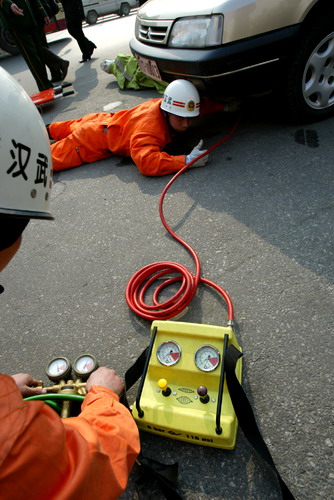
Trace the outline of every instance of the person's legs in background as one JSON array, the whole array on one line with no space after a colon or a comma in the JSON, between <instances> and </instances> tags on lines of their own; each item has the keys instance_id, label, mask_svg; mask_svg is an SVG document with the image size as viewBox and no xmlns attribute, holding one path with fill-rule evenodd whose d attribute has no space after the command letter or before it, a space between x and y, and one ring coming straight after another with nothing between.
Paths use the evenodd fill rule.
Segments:
<instances>
[{"instance_id":1,"label":"person's legs in background","mask_svg":"<svg viewBox=\"0 0 334 500\"><path fill-rule=\"evenodd\" d=\"M79 18L77 21L67 21L67 28L70 35L75 38L77 42L82 53L82 60L79 62L85 62L91 59L93 52L96 47L94 43L85 37L82 27L82 22Z\"/></svg>"},{"instance_id":2,"label":"person's legs in background","mask_svg":"<svg viewBox=\"0 0 334 500\"><path fill-rule=\"evenodd\" d=\"M69 65L69 61L63 59L56 54L50 50L43 27L42 26L41 39L42 47L45 63L49 70L51 74L51 82L53 83L58 82L64 80L67 74L68 69Z\"/></svg>"},{"instance_id":3,"label":"person's legs in background","mask_svg":"<svg viewBox=\"0 0 334 500\"><path fill-rule=\"evenodd\" d=\"M11 33L16 42L21 54L25 60L35 80L39 90L41 91L49 89L53 87L52 83L48 78L44 59L43 50L40 39L39 32L33 30L29 31L11 29Z\"/></svg>"}]
</instances>

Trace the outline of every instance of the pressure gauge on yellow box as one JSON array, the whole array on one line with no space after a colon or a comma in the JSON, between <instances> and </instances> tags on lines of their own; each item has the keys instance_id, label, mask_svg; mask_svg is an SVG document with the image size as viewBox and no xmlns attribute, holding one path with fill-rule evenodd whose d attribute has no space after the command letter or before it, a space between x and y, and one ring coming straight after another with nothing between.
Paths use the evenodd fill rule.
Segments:
<instances>
[{"instance_id":1,"label":"pressure gauge on yellow box","mask_svg":"<svg viewBox=\"0 0 334 500\"><path fill-rule=\"evenodd\" d=\"M195 364L201 371L208 372L215 370L218 366L220 361L220 355L218 350L214 347L210 345L201 345L195 353Z\"/></svg>"},{"instance_id":2,"label":"pressure gauge on yellow box","mask_svg":"<svg viewBox=\"0 0 334 500\"><path fill-rule=\"evenodd\" d=\"M181 349L179 345L174 341L170 340L161 343L157 349L157 357L160 363L166 366L171 366L176 364L180 360L181 354Z\"/></svg>"}]
</instances>

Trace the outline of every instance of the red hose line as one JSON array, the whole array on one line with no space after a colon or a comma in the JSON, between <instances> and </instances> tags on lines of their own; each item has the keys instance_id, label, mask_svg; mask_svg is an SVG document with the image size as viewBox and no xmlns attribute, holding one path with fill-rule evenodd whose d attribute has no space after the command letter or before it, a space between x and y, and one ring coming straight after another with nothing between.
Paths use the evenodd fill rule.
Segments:
<instances>
[{"instance_id":1,"label":"red hose line","mask_svg":"<svg viewBox=\"0 0 334 500\"><path fill-rule=\"evenodd\" d=\"M237 128L240 118L239 116L230 131L226 136L215 144L204 153L184 166L181 170L177 172L167 184L161 194L159 202L159 214L164 227L173 238L186 248L191 255L195 263L195 272L194 276L184 265L178 263L167 261L158 262L147 265L135 273L129 281L126 290L126 301L131 310L139 316L152 321L157 319L162 320L170 319L180 314L190 303L196 293L199 283L203 283L213 288L223 296L227 306L227 314L228 320L234 320L234 312L232 300L224 289L215 283L200 276L201 269L199 257L193 248L173 231L166 221L163 211L163 204L166 193L175 180L196 161L200 158L208 154L230 138ZM177 282L181 282L179 288L170 298L160 302L158 297L164 289ZM145 298L149 291L149 288L154 285L156 286L152 296L152 304L146 303Z\"/></svg>"}]
</instances>

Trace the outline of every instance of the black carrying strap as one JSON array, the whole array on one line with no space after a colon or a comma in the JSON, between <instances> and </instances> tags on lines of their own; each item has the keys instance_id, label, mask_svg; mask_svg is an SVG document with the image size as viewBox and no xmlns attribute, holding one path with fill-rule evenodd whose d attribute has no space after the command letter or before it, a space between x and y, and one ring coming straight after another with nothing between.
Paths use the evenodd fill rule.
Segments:
<instances>
[{"instance_id":1,"label":"black carrying strap","mask_svg":"<svg viewBox=\"0 0 334 500\"><path fill-rule=\"evenodd\" d=\"M245 436L253 447L273 470L277 477L281 487L282 495L284 500L293 500L294 498L292 494L280 475L276 467L266 444L257 425L252 408L244 391L236 376L235 372L236 364L242 353L231 344L226 351L225 362L226 380L229 393L239 424Z\"/></svg>"},{"instance_id":2,"label":"black carrying strap","mask_svg":"<svg viewBox=\"0 0 334 500\"><path fill-rule=\"evenodd\" d=\"M143 372L148 351L149 347L146 347L140 355L135 362L126 372L124 377L125 381L125 390L122 394L120 398L120 402L129 409L130 409L129 405L127 400L126 393L135 383L141 376Z\"/></svg>"},{"instance_id":3,"label":"black carrying strap","mask_svg":"<svg viewBox=\"0 0 334 500\"><path fill-rule=\"evenodd\" d=\"M141 473L141 478L137 482L137 488L139 485L139 492L141 483L145 486L146 481L151 482L153 476L157 481L162 492L167 500L182 500L182 497L177 489L178 469L178 462L171 465L167 465L140 455L137 460Z\"/></svg>"},{"instance_id":4,"label":"black carrying strap","mask_svg":"<svg viewBox=\"0 0 334 500\"><path fill-rule=\"evenodd\" d=\"M149 347L146 347L142 352L133 365L129 368L125 374L125 383L126 391L128 391L141 376L142 375Z\"/></svg>"}]
</instances>

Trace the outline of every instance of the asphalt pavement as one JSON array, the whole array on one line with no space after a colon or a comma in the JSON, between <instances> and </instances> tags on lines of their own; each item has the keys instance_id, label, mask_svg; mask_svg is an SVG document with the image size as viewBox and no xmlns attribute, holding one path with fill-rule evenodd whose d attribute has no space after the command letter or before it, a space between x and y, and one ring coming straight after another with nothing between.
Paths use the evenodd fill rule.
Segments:
<instances>
[{"instance_id":1,"label":"asphalt pavement","mask_svg":"<svg viewBox=\"0 0 334 500\"><path fill-rule=\"evenodd\" d=\"M334 190L333 145L334 119L307 125L292 123L277 113L269 96L245 103L237 129L231 138L211 153L206 167L188 170L172 185L165 198L165 216L172 229L196 250L202 263L202 275L223 287L233 299L239 339L244 353L243 385L253 406L257 420L277 467L296 499L334 499L333 371L334 287L333 194ZM63 355L72 360L84 351L94 354L102 365L115 368L122 376L149 342L150 322L134 315L125 302L125 288L132 274L151 262L166 260L185 264L193 273L194 265L186 250L167 234L159 218L158 204L161 193L171 176L152 178L142 176L130 158L112 157L95 163L55 174L51 210L56 219L52 222L32 221L25 232L21 250L0 276L5 290L1 297L0 354L2 371L6 373L29 372L46 383L45 366L52 357ZM142 448L145 455L165 463L179 462L179 489L186 500L209 500L280 499L277 481L239 431L235 451L199 446L142 432ZM91 62L79 65L80 53L75 41L57 35L51 49L71 61L67 81L72 82L74 94L44 106L40 111L44 122L77 118L89 112L112 111L128 108L158 95L154 90L121 91L114 77L100 70L100 61L129 51L127 43L134 26L134 15L127 18L109 20L87 28L87 35L98 47ZM212 146L228 134L236 119L235 114L221 114L198 120L175 148L190 150L202 138L206 147ZM201 286L181 321L225 326L226 308L220 297L209 288ZM35 83L20 56L0 58L0 64L17 79L29 94L37 91ZM135 500L139 469L135 467L123 499ZM153 483L145 486L141 498L160 499ZM135 400L135 390L130 390L129 401Z\"/></svg>"}]
</instances>

